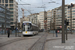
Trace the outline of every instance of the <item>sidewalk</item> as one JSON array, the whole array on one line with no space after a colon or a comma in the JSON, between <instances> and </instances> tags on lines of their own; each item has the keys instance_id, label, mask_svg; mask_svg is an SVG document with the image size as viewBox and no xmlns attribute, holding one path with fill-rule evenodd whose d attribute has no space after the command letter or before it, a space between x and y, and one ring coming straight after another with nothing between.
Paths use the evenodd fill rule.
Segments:
<instances>
[{"instance_id":1,"label":"sidewalk","mask_svg":"<svg viewBox=\"0 0 75 50\"><path fill-rule=\"evenodd\" d=\"M75 50L75 34L68 34L68 40L65 40L65 43L62 43L61 40L61 34L58 35L58 37L54 36L53 38L53 34L48 34L47 40L45 44L45 50Z\"/></svg>"}]
</instances>

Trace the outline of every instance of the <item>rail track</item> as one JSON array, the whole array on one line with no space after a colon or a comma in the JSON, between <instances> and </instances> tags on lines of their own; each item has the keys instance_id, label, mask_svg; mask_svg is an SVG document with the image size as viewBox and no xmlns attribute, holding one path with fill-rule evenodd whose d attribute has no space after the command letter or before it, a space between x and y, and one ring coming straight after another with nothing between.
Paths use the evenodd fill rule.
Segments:
<instances>
[{"instance_id":1,"label":"rail track","mask_svg":"<svg viewBox=\"0 0 75 50\"><path fill-rule=\"evenodd\" d=\"M44 50L45 44L46 42L54 40L58 40L62 38L52 39L45 39L47 38L47 34L45 34L41 36L42 37L38 39L28 50Z\"/></svg>"},{"instance_id":2,"label":"rail track","mask_svg":"<svg viewBox=\"0 0 75 50\"><path fill-rule=\"evenodd\" d=\"M18 38L11 40L10 40L0 43L0 47L2 47L10 44L18 41L29 39L34 39L32 38L20 37L22 38Z\"/></svg>"},{"instance_id":3,"label":"rail track","mask_svg":"<svg viewBox=\"0 0 75 50\"><path fill-rule=\"evenodd\" d=\"M38 39L28 50L44 50L44 46L46 41L47 34L45 34L41 36L42 37Z\"/></svg>"},{"instance_id":4,"label":"rail track","mask_svg":"<svg viewBox=\"0 0 75 50\"><path fill-rule=\"evenodd\" d=\"M58 40L62 38L58 38L56 39L47 39L46 42L54 40Z\"/></svg>"},{"instance_id":5,"label":"rail track","mask_svg":"<svg viewBox=\"0 0 75 50\"><path fill-rule=\"evenodd\" d=\"M46 39L48 34L46 34L44 33L35 43L27 50L44 50L45 44L46 42L54 40L58 40L62 38L52 39ZM10 44L18 41L29 39L34 39L32 38L20 37L22 38L12 39L14 40L9 40L0 44L0 47L2 47Z\"/></svg>"}]
</instances>

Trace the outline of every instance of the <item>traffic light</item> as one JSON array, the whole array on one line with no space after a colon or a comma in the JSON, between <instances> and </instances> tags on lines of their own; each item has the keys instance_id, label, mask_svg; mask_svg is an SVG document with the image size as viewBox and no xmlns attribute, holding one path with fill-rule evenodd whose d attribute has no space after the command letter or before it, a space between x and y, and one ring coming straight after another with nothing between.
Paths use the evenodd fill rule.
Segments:
<instances>
[{"instance_id":1,"label":"traffic light","mask_svg":"<svg viewBox=\"0 0 75 50\"><path fill-rule=\"evenodd\" d=\"M68 8L74 7L74 4L71 3L71 7L69 4Z\"/></svg>"},{"instance_id":2,"label":"traffic light","mask_svg":"<svg viewBox=\"0 0 75 50\"><path fill-rule=\"evenodd\" d=\"M74 4L71 3L71 7L74 7Z\"/></svg>"},{"instance_id":3,"label":"traffic light","mask_svg":"<svg viewBox=\"0 0 75 50\"><path fill-rule=\"evenodd\" d=\"M47 18L44 19L47 20Z\"/></svg>"},{"instance_id":4,"label":"traffic light","mask_svg":"<svg viewBox=\"0 0 75 50\"><path fill-rule=\"evenodd\" d=\"M66 18L64 22L65 24L65 26L67 22Z\"/></svg>"},{"instance_id":5,"label":"traffic light","mask_svg":"<svg viewBox=\"0 0 75 50\"><path fill-rule=\"evenodd\" d=\"M69 22L66 22L66 25L69 25Z\"/></svg>"},{"instance_id":6,"label":"traffic light","mask_svg":"<svg viewBox=\"0 0 75 50\"><path fill-rule=\"evenodd\" d=\"M69 21L68 23L67 19L64 21L65 25L69 25Z\"/></svg>"},{"instance_id":7,"label":"traffic light","mask_svg":"<svg viewBox=\"0 0 75 50\"><path fill-rule=\"evenodd\" d=\"M68 6L69 9L71 6Z\"/></svg>"}]
</instances>

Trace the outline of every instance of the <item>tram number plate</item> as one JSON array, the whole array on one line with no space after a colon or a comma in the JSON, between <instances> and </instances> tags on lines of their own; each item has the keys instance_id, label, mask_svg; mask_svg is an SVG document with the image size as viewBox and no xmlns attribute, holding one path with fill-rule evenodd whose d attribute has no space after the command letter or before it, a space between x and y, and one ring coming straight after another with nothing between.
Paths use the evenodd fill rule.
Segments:
<instances>
[{"instance_id":1,"label":"tram number plate","mask_svg":"<svg viewBox=\"0 0 75 50\"><path fill-rule=\"evenodd\" d=\"M27 34L27 31L26 32Z\"/></svg>"}]
</instances>

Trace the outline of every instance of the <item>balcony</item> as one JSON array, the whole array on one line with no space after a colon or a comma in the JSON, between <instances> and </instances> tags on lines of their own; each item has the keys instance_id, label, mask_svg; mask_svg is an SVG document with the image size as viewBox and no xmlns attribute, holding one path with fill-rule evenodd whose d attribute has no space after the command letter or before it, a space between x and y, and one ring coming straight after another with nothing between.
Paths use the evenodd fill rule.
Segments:
<instances>
[{"instance_id":1,"label":"balcony","mask_svg":"<svg viewBox=\"0 0 75 50\"><path fill-rule=\"evenodd\" d=\"M0 22L5 22L5 20L0 20Z\"/></svg>"},{"instance_id":2,"label":"balcony","mask_svg":"<svg viewBox=\"0 0 75 50\"><path fill-rule=\"evenodd\" d=\"M5 22L8 23L10 23L10 21Z\"/></svg>"}]
</instances>

